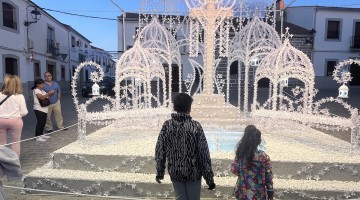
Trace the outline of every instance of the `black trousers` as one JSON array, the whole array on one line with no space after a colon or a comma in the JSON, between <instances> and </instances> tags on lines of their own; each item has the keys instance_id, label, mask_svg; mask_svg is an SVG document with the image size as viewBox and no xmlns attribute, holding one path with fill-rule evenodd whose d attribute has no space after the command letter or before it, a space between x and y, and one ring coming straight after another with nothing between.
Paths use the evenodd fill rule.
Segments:
<instances>
[{"instance_id":1,"label":"black trousers","mask_svg":"<svg viewBox=\"0 0 360 200\"><path fill-rule=\"evenodd\" d=\"M200 200L201 190L201 180L194 182L184 182L172 181L176 200Z\"/></svg>"},{"instance_id":2,"label":"black trousers","mask_svg":"<svg viewBox=\"0 0 360 200\"><path fill-rule=\"evenodd\" d=\"M36 136L38 136L43 135L44 129L46 122L47 117L47 113L41 111L35 110L34 109L37 120L35 135Z\"/></svg>"}]
</instances>

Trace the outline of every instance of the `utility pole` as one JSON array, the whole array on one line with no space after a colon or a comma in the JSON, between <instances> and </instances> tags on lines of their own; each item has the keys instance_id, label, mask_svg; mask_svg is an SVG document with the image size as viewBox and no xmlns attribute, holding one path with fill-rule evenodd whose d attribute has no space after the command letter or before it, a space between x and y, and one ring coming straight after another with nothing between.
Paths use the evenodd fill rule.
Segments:
<instances>
[{"instance_id":1,"label":"utility pole","mask_svg":"<svg viewBox=\"0 0 360 200\"><path fill-rule=\"evenodd\" d=\"M281 35L281 39L282 41L283 29L284 14L284 10L296 1L297 0L292 0L292 2L291 2L286 6L284 8L284 0L280 0L280 9L281 25L281 33L280 37Z\"/></svg>"},{"instance_id":2,"label":"utility pole","mask_svg":"<svg viewBox=\"0 0 360 200\"><path fill-rule=\"evenodd\" d=\"M123 39L122 43L123 41L123 54L126 50L126 43L125 45L126 36L125 23L126 11L117 4L112 0L109 0L123 13L122 22L122 30L123 36L122 41Z\"/></svg>"}]
</instances>

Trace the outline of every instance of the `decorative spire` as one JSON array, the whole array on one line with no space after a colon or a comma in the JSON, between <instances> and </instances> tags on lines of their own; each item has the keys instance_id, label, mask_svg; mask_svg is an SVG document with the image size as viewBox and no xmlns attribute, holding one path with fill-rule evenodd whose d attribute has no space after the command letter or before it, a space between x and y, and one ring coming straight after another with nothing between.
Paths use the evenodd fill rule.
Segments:
<instances>
[{"instance_id":1,"label":"decorative spire","mask_svg":"<svg viewBox=\"0 0 360 200\"><path fill-rule=\"evenodd\" d=\"M290 28L288 27L285 29L286 31L281 37L285 39L285 40L289 40L288 39L293 37L293 34L290 34L289 31Z\"/></svg>"}]
</instances>

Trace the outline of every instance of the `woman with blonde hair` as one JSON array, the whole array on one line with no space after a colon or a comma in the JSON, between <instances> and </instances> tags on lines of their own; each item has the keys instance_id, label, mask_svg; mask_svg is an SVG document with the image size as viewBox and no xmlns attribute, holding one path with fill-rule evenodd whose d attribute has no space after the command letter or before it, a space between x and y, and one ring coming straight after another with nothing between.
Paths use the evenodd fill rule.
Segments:
<instances>
[{"instance_id":1,"label":"woman with blonde hair","mask_svg":"<svg viewBox=\"0 0 360 200\"><path fill-rule=\"evenodd\" d=\"M26 115L28 112L26 105L25 99L22 93L22 88L21 81L19 77L15 75L6 75L4 78L4 84L0 92L0 145L8 144L7 137L8 132L11 138L11 142L16 142L21 140L21 134L23 126L23 122L22 117ZM13 143L10 148L15 151L18 156L20 156L20 143Z\"/></svg>"}]
</instances>

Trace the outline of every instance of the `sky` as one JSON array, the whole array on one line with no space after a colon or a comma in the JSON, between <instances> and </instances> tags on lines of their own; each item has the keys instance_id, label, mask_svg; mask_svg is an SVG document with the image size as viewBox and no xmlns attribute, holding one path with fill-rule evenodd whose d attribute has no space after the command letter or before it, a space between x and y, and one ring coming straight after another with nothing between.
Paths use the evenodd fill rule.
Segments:
<instances>
[{"instance_id":1,"label":"sky","mask_svg":"<svg viewBox=\"0 0 360 200\"><path fill-rule=\"evenodd\" d=\"M71 26L84 36L90 40L94 46L101 48L107 51L117 51L117 28L116 17L122 14L119 8L118 8L109 0L32 0L39 6L46 9L56 10L54 11L46 10L51 15L61 22ZM289 5L292 6L310 6L314 5L325 6L330 6L353 7L360 8L360 0L341 0L343 1L335 0L285 0L285 6ZM145 1L143 0L112 0L126 12L138 12L139 10L140 1ZM76 14L112 19L113 20L98 19L85 17L81 17L57 12L58 11ZM162 0L145 0L148 1L158 2Z\"/></svg>"}]
</instances>

